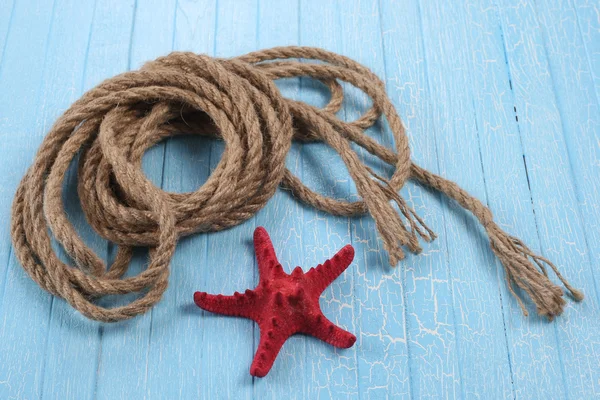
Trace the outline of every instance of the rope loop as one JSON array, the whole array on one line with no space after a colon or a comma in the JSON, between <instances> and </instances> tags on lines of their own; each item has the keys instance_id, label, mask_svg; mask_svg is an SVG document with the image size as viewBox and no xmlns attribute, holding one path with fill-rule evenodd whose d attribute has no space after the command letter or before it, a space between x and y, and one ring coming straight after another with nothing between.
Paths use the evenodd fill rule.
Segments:
<instances>
[{"instance_id":1,"label":"rope loop","mask_svg":"<svg viewBox=\"0 0 600 400\"><path fill-rule=\"evenodd\" d=\"M552 317L563 310L562 290L549 281L543 264L550 262L532 253L523 243L501 231L493 221L490 210L453 183L413 165L404 125L387 95L382 81L365 67L348 58L321 49L304 47L279 47L251 53L230 60L189 53L175 52L144 65L140 70L124 73L105 81L82 96L57 120L43 141L35 159L18 188L13 205L11 232L16 254L25 270L44 290L61 297L88 318L108 322L121 321L145 312L160 300L168 285L169 265L179 238L196 232L218 231L240 224L262 208L281 184L303 202L331 214L346 216L368 213L373 217L392 266L404 257L403 247L420 252L419 239L433 240L435 235L397 192L410 177L446 193L478 217L490 235L493 250L507 267L507 279L527 291L540 311ZM142 154L162 140L178 134L212 135L225 141L224 154L204 185L192 193L168 193L148 181L141 169ZM325 142L339 154L354 181L361 200L352 202L330 198L312 191L284 166L292 140ZM88 223L104 238L118 245L117 255L109 268L83 241L67 218L63 202L63 183L70 164L79 155L77 191ZM303 76L318 80L331 90L330 102L322 109L281 96L274 80ZM370 96L373 106L355 121L345 122L336 117L345 96L340 81L354 86ZM352 147L353 142L396 168L389 179L381 177L364 164ZM383 115L394 137L394 151L382 146L364 133ZM135 246L150 247L148 268L134 277L124 277ZM101 307L94 300L105 295L124 294L143 292L129 304L113 308ZM51 233L74 261L75 268L61 261L51 246ZM297 59L314 60L300 63Z\"/></svg>"}]
</instances>

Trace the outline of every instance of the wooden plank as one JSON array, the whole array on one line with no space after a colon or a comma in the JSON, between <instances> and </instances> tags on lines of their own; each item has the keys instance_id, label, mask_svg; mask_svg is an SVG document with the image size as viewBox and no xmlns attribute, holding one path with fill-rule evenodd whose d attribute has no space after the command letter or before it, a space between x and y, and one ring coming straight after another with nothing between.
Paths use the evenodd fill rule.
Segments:
<instances>
[{"instance_id":1,"label":"wooden plank","mask_svg":"<svg viewBox=\"0 0 600 400\"><path fill-rule=\"evenodd\" d=\"M95 382L98 351L100 341L98 333L99 323L89 320L78 313L65 301L54 298L50 314L50 324L45 355L42 397L51 398L92 398ZM55 10L55 15L47 47L46 71L41 90L41 97L44 104L44 117L50 124L81 95L83 90L83 78L86 67L90 34L94 13L94 2L82 4L77 1L63 1ZM72 165L65 179L63 200L67 215L71 215L71 221L76 228L91 233L81 212L78 208L76 166ZM62 260L72 264L61 247L57 252ZM89 358L73 357L74 354L91 354ZM70 24L74 20L80 21L80 24ZM78 371L77 375L72 374L74 370ZM73 334L75 329L79 334Z\"/></svg>"},{"instance_id":2,"label":"wooden plank","mask_svg":"<svg viewBox=\"0 0 600 400\"><path fill-rule=\"evenodd\" d=\"M392 278L368 265L372 263L367 259L367 271L381 284L365 286L370 290L363 297L382 302L378 291L394 293L401 289L396 286L403 284L405 303L405 324L408 353L397 351L396 362L401 363L405 357L409 364L404 376L410 380L409 388L412 398L453 398L461 396L459 358L457 346L454 305L452 299L452 276L454 268L449 265L448 246L445 217L447 210L441 200L441 196L409 182L402 191L403 195L439 236L433 243L423 244L423 253L417 256L411 255L397 267ZM424 52L424 34L421 27L419 1L398 2L383 1L379 13L384 51L381 57L384 61L387 91L406 125L410 139L412 159L420 165L434 172L439 172L435 130L438 122L433 120L429 89L427 63ZM387 307L389 315L399 315L402 301L385 300L378 307ZM374 226L364 233L373 238ZM383 347L380 358L386 359ZM388 289L380 288L383 283Z\"/></svg>"},{"instance_id":3,"label":"wooden plank","mask_svg":"<svg viewBox=\"0 0 600 400\"><path fill-rule=\"evenodd\" d=\"M517 4L507 0L499 3L500 13L515 96L516 109L519 116L519 128L523 144L536 219L544 255L554 260L574 286L581 288L587 296L582 304L569 304L565 314L555 322L562 373L567 397L588 398L600 392L598 385L599 321L594 317L598 312L598 300L593 266L597 261L589 246L591 236L586 242L585 225L594 224L598 214L583 215L580 201L585 198L573 176L584 173L588 176L595 167L588 164L590 156L580 161L575 160L577 151L569 152L569 146L577 146L578 140L566 141L564 137L585 136L581 141L593 141L589 130L581 132L575 127L577 122L598 120L581 112L579 107L590 105L585 89L565 89L560 70L553 69L548 57L565 57L566 67L583 65L577 59L581 50L581 45L569 50L558 46L556 37L550 42L544 39L543 32L553 32L542 28L533 2L521 2ZM553 21L566 29L573 24L574 14L560 12L560 18ZM566 96L573 104L561 110L560 96ZM579 70L578 79L590 79L583 66ZM584 189L588 192L596 187L591 181ZM573 112L575 120L570 119L566 111ZM556 31L561 40L566 40L564 34ZM576 32L569 37L578 41ZM573 169L578 164L581 172ZM544 10L542 16L552 11Z\"/></svg>"},{"instance_id":4,"label":"wooden plank","mask_svg":"<svg viewBox=\"0 0 600 400\"><path fill-rule=\"evenodd\" d=\"M594 84L594 71L585 42L581 36L575 11L568 2L562 0L557 2L542 2L537 11L544 40L549 69L556 96L556 103L558 108L573 180L580 211L583 229L585 233L587 250L590 260L600 260L600 185L597 178L600 174L600 106ZM598 295L598 273L592 268L591 272L594 278L596 295Z\"/></svg>"},{"instance_id":5,"label":"wooden plank","mask_svg":"<svg viewBox=\"0 0 600 400\"><path fill-rule=\"evenodd\" d=\"M129 399L152 395L152 383L148 380L149 356L153 326L153 310L131 320L115 324L104 325L102 337L102 351L98 370L97 397L110 399L117 398ZM128 60L128 69L137 69L144 63L168 52L172 49L174 29L173 24L175 9L175 0L169 1L137 0L132 15L132 22L123 22L132 28L129 40L129 52L126 59L121 58L121 62ZM143 163L144 173L157 185L161 186L164 154L164 142L150 149L144 156ZM139 273L147 264L147 252L139 252L131 263L128 275ZM114 306L124 301L130 301L137 295L131 295L109 303Z\"/></svg>"},{"instance_id":6,"label":"wooden plank","mask_svg":"<svg viewBox=\"0 0 600 400\"><path fill-rule=\"evenodd\" d=\"M235 393L244 398L383 397L440 397L589 398L600 392L598 297L598 276L593 264L600 256L598 110L599 66L597 4L584 0L550 2L482 1L449 6L429 2L382 0L381 4L259 0L249 2L173 0L169 2L100 0L90 3L9 1L0 4L0 138L6 151L0 169L0 213L8 221L14 190L52 122L75 98L101 80L176 49L229 57L259 48L291 44L319 45L359 60L387 80L388 91L408 127L414 159L422 166L455 180L490 205L500 225L552 259L587 296L585 303L569 306L565 315L549 325L536 317L525 319L504 286L504 275L473 219L442 197L410 184L401 192L441 237L418 256L411 256L391 271L371 218L335 218L308 208L281 190L255 218L226 232L197 235L181 240L172 264L171 284L163 300L149 313L126 323L100 325L86 320L63 301L51 298L25 275L11 251L8 222L0 230L0 398L45 398L230 397ZM207 314L193 306L190 295L196 290L228 293L254 286L258 279L251 241L253 228L267 226L285 269L315 266L351 240L357 251L355 263L323 295L324 314L359 336L355 349L337 351L320 341L299 335L287 342L267 379L253 379L247 374L258 340L258 328L250 321ZM150 150L143 160L148 177L166 190L182 192L199 188L218 161L224 145L197 138L175 138ZM340 158L323 145L294 146L286 164L311 187L335 197L356 198L355 189ZM77 206L72 170L67 179L66 207L78 231L99 254L106 254L106 242L91 232ZM327 100L316 83L292 80L278 83L286 95L321 105ZM352 120L369 104L363 95L352 90L339 116ZM146 266L146 254L138 254L131 273L139 272ZM389 145L389 133L376 128L369 133ZM390 170L363 154L364 159L384 174ZM102 304L115 305L124 300L106 299Z\"/></svg>"},{"instance_id":7,"label":"wooden plank","mask_svg":"<svg viewBox=\"0 0 600 400\"><path fill-rule=\"evenodd\" d=\"M0 69L0 108L3 112L0 121L0 136L5 149L0 178L0 210L7 223L0 225L0 238L2 242L0 257L0 352L2 359L0 366L0 398L24 398L41 397L51 304L51 297L40 289L25 273L12 253L9 227L10 209L14 193L18 184L33 158L35 152L52 121L50 114L57 112L46 107L46 99L42 98L42 83L48 76L46 47L49 42L52 22L55 17L53 2L37 2L19 1L14 4L12 16L3 20L12 20L6 39ZM63 89L61 96L68 96Z\"/></svg>"},{"instance_id":8,"label":"wooden plank","mask_svg":"<svg viewBox=\"0 0 600 400\"><path fill-rule=\"evenodd\" d=\"M480 229L478 223L454 203L443 198L443 214L446 228L440 233L446 236L456 332L456 347L460 378L460 389L463 397L480 396L499 398L513 397L512 380L507 352L501 301L498 289L499 281L493 268L493 258L487 241L476 237ZM468 43L464 4L450 6L443 3L420 2L420 18L424 41L424 58L428 79L428 95L431 106L426 117L431 119L430 127L434 131L440 174L457 182L470 193L487 203L486 185L482 170L475 110L475 100L471 91L464 89L470 87Z\"/></svg>"},{"instance_id":9,"label":"wooden plank","mask_svg":"<svg viewBox=\"0 0 600 400\"><path fill-rule=\"evenodd\" d=\"M588 279L586 295L589 302L587 311L597 314L600 293L598 289L600 276L595 265L600 258L600 184L597 179L600 174L600 106L598 99L598 89L596 72L598 56L590 54L588 45L582 36L576 13L569 1L552 2L542 1L537 7L537 11L556 98L565 144L561 152L568 154L569 168L577 203L579 207L579 222L584 234L584 242L577 242L576 248L584 250L588 257L588 273L584 279ZM577 398L600 394L600 365L591 360L598 360L600 349L600 333L586 322L595 314L583 315L581 324L591 331L583 335L574 332L572 326L563 325L559 328L568 333L566 337L570 340L574 340L575 345L567 345L563 358L568 394ZM579 370L571 370L576 365Z\"/></svg>"},{"instance_id":10,"label":"wooden plank","mask_svg":"<svg viewBox=\"0 0 600 400\"><path fill-rule=\"evenodd\" d=\"M471 42L472 90L475 98L477 121L480 132L479 138L489 204L500 226L525 241L532 248L539 252L540 244L534 217L520 137L510 73L507 64L502 32L498 15L498 8L491 2L482 4L475 2L468 3L467 24ZM553 325L544 323L533 311L530 318L524 318L518 304L502 282L505 276L500 264L496 261L503 303L508 350L510 358L515 397L536 398L563 397L564 393L559 354Z\"/></svg>"},{"instance_id":11,"label":"wooden plank","mask_svg":"<svg viewBox=\"0 0 600 400\"><path fill-rule=\"evenodd\" d=\"M89 90L104 80L127 70L128 66L129 51L134 9L134 1L97 0L96 2L88 47L86 66L84 73L83 84L84 90ZM98 324L97 335L99 345L94 356L89 359L78 357L77 354L85 354L85 352L70 351L63 357L79 358L84 362L88 362L94 369L94 381L89 391L91 396L95 397L102 396L104 385L98 383L111 374L106 374L106 360L102 359L103 354L107 352L104 341L104 335L105 329L112 330L108 324ZM79 209L68 214L77 218L77 226L88 244L92 247L97 254L102 256L105 260L109 259L109 250L113 246L97 236L85 221L82 213ZM99 301L101 305L114 306L115 302L109 299ZM72 202L76 202L77 193L73 190L70 194ZM118 374L124 372L119 368L113 368ZM77 369L71 368L70 374ZM67 332L64 336L70 336Z\"/></svg>"},{"instance_id":12,"label":"wooden plank","mask_svg":"<svg viewBox=\"0 0 600 400\"><path fill-rule=\"evenodd\" d=\"M148 397L165 396L177 398L212 398L206 391L210 388L216 396L219 386L236 383L237 379L227 383L218 379L228 367L222 365L212 370L207 369L209 362L206 358L206 352L216 341L214 337L207 337L204 313L193 304L193 293L198 290L208 290L204 283L210 270L218 274L221 270L217 263L208 263L207 242L208 235L203 234L181 239L171 264L170 287L159 304L153 310L153 322L152 335L148 351ZM212 140L198 137L180 137L168 139L163 174L163 189L170 192L189 192L198 189L207 179L210 169L210 149ZM173 49L209 54L213 53L216 10L214 1L194 2L179 0L175 11ZM227 354L222 357L215 357L215 362L224 362ZM234 340L226 344L235 349ZM232 264L232 270L241 266Z\"/></svg>"},{"instance_id":13,"label":"wooden plank","mask_svg":"<svg viewBox=\"0 0 600 400\"><path fill-rule=\"evenodd\" d=\"M597 17L600 13L600 7L597 1L593 0L573 0L576 16L576 24L584 46L593 80L597 99L600 97L600 18Z\"/></svg>"},{"instance_id":14,"label":"wooden plank","mask_svg":"<svg viewBox=\"0 0 600 400\"><path fill-rule=\"evenodd\" d=\"M7 1L0 4L0 62L2 61L7 39L13 20L14 11L15 5L15 0Z\"/></svg>"},{"instance_id":15,"label":"wooden plank","mask_svg":"<svg viewBox=\"0 0 600 400\"><path fill-rule=\"evenodd\" d=\"M310 267L306 258L306 239L303 228L306 208L288 193L279 189L274 196L256 216L256 226L263 226L269 231L279 259L288 273L298 264L305 270ZM307 357L314 358L316 354L307 354L306 343L312 339L302 336L296 336L289 339L282 348L269 375L265 379L254 379L254 398L306 398L307 386L312 383L307 371ZM258 5L257 48L262 49L281 45L297 44L299 36L299 10L297 1L284 3L276 0L261 0ZM297 176L302 177L302 167L301 144L294 144L286 160L286 166ZM298 98L300 88L299 79L278 80L277 84L285 97ZM255 325L255 343L258 344L259 330Z\"/></svg>"},{"instance_id":16,"label":"wooden plank","mask_svg":"<svg viewBox=\"0 0 600 400\"><path fill-rule=\"evenodd\" d=\"M303 397L314 398L319 397L356 396L358 388L356 369L356 347L344 350L336 349L321 341L301 338L306 341L306 393ZM353 192L351 181L344 163L336 152L327 145L320 143L304 144L300 151L302 162L302 180L310 188L328 196L345 199L351 198ZM304 248L303 267L309 268L323 262L345 245L353 241L348 218L334 217L311 208L306 208L303 217L303 244ZM301 1L299 5L299 44L321 47L334 52L341 52L343 44L343 33L340 19L343 6L336 2ZM356 260L349 269L334 281L321 297L320 305L325 315L336 324L352 332L357 333L354 321L354 278L357 272ZM329 92L323 89L320 83L306 79L301 81L300 100L323 107L329 99ZM338 114L342 118L347 113L343 110Z\"/></svg>"},{"instance_id":17,"label":"wooden plank","mask_svg":"<svg viewBox=\"0 0 600 400\"><path fill-rule=\"evenodd\" d=\"M205 360L201 374L203 385L202 398L224 397L252 398L252 376L248 373L254 353L254 322L241 318L229 318L206 312L201 312L202 318L204 341L202 356ZM233 294L255 286L257 281L257 275L251 243L255 222L253 218L239 226L219 233L208 233L202 270L203 274L196 289L213 293ZM210 51L214 56L228 57L254 50L256 45L256 1L238 3L220 0L217 4L213 46ZM211 141L208 157L208 165L212 172L220 160L224 147L224 142Z\"/></svg>"}]
</instances>

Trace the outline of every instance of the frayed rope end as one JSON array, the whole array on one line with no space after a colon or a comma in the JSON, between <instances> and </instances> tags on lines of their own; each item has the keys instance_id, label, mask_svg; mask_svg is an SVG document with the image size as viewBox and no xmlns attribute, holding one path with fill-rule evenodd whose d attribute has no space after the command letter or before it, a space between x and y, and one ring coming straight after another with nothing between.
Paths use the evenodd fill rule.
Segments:
<instances>
[{"instance_id":1,"label":"frayed rope end","mask_svg":"<svg viewBox=\"0 0 600 400\"><path fill-rule=\"evenodd\" d=\"M528 313L527 308L515 289L515 285L527 294L535 305L539 315L547 317L551 320L563 312L566 304L563 290L549 279L547 268L548 266L559 279L575 301L582 301L584 297L583 293L571 286L569 282L562 276L554 264L549 260L531 251L521 240L506 233L494 222L491 211L477 199L469 194L455 183L421 168L413 163L411 172L413 178L426 185L443 193L471 212L478 219L485 229L489 237L491 248L501 262L505 269L508 289L517 301L526 317Z\"/></svg>"},{"instance_id":2,"label":"frayed rope end","mask_svg":"<svg viewBox=\"0 0 600 400\"><path fill-rule=\"evenodd\" d=\"M544 316L552 320L563 312L566 305L563 289L551 281L546 267L550 267L575 301L582 301L584 297L583 293L573 287L560 273L555 265L549 260L532 252L521 240L509 235L498 227L496 223L488 221L485 227L490 239L492 249L505 268L509 291L517 300L525 316L529 315L527 309L519 295L514 290L515 284L527 294L535 305L539 315Z\"/></svg>"}]
</instances>

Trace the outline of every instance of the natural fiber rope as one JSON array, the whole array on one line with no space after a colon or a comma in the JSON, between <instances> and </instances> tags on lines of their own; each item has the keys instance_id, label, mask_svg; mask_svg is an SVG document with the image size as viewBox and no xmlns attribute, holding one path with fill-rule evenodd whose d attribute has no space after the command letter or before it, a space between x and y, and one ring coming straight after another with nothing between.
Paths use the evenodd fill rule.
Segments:
<instances>
[{"instance_id":1,"label":"natural fiber rope","mask_svg":"<svg viewBox=\"0 0 600 400\"><path fill-rule=\"evenodd\" d=\"M371 213L393 266L404 257L402 246L419 253L419 237L428 241L436 236L397 193L409 177L442 192L473 213L485 227L493 250L506 269L508 286L527 315L526 307L513 290L515 285L528 294L540 313L551 318L563 312L562 289L550 281L544 264L549 265L577 301L584 296L571 287L548 260L533 253L519 240L503 232L493 220L490 210L455 184L411 163L408 141L403 124L385 92L384 83L367 68L345 57L313 47L283 47L264 50L228 60L190 53L174 53L146 64L142 69L115 76L86 93L58 119L43 142L34 161L17 190L13 206L11 232L16 255L27 272L43 289L63 298L88 318L109 322L123 320L145 312L159 301L168 284L169 266L178 238L195 232L221 230L243 222L265 205L280 184L291 190L298 199L326 212L344 216ZM203 186L193 193L166 193L152 184L143 174L140 162L145 151L161 140L176 134L216 135L224 140L227 146L218 165ZM325 197L310 190L286 168L284 162L293 138L304 141L324 141L341 156L363 200L348 202ZM83 242L68 219L62 201L63 182L70 163L79 153L78 192L88 222L102 237L119 245L115 260L109 269ZM331 102L323 109L282 97L273 80L307 75L323 82L331 90ZM363 90L372 100L374 106L354 122L345 122L335 117L342 104L343 92L339 80ZM352 141L396 168L388 181L365 166L350 146ZM378 144L363 132L384 114L395 139L395 152ZM122 278L131 259L133 246L150 246L149 267L137 276ZM142 296L126 305L109 309L92 302L102 295L144 292ZM76 268L63 263L52 248L50 231L76 263ZM299 62L290 59L313 59L320 63Z\"/></svg>"}]
</instances>

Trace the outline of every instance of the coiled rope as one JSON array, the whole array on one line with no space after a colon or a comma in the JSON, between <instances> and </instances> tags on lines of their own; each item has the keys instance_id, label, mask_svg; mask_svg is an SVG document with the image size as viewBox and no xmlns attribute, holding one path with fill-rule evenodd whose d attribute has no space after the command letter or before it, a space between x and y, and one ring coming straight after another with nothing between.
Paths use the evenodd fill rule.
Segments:
<instances>
[{"instance_id":1,"label":"coiled rope","mask_svg":"<svg viewBox=\"0 0 600 400\"><path fill-rule=\"evenodd\" d=\"M414 252L420 252L419 238L429 241L436 236L397 193L409 178L441 191L475 215L487 231L492 249L505 267L508 286L526 315L528 310L514 290L515 284L531 298L539 314L553 318L564 310L563 290L549 279L545 264L550 267L577 301L584 296L570 286L550 261L533 253L522 242L499 229L489 209L452 182L412 164L406 131L380 80L372 71L348 58L316 48L280 46L231 59L218 59L203 55L177 52L148 63L140 69L110 78L83 95L56 122L43 142L33 163L18 188L13 205L11 232L16 255L27 273L46 291L61 297L88 318L106 322L121 321L145 312L160 300L168 284L169 266L178 238L195 232L223 230L243 222L264 206L280 184L304 202L328 213L344 216L368 213L373 217L392 266L404 257L403 246ZM161 140L176 134L216 135L227 143L219 164L202 187L192 193L168 193L153 185L142 173L141 160L145 151ZM335 150L344 162L362 200L350 202L328 198L312 191L286 169L284 162L293 140L325 142ZM118 245L117 255L110 268L83 242L66 216L62 198L63 182L70 163L79 153L78 192L87 221L101 236ZM323 109L282 97L273 80L302 76L318 79L330 88L331 100ZM335 116L343 100L342 80L364 91L372 100L372 107L356 121L346 123ZM351 146L352 141L396 168L390 179L380 177L363 164ZM395 140L395 150L381 146L364 133L383 113ZM136 276L124 278L134 246L150 247L149 267ZM105 309L94 301L104 295L124 294L142 291L138 298L123 306ZM71 267L60 260L51 245L50 231L77 265ZM319 60L319 63L299 62L293 59Z\"/></svg>"}]
</instances>

